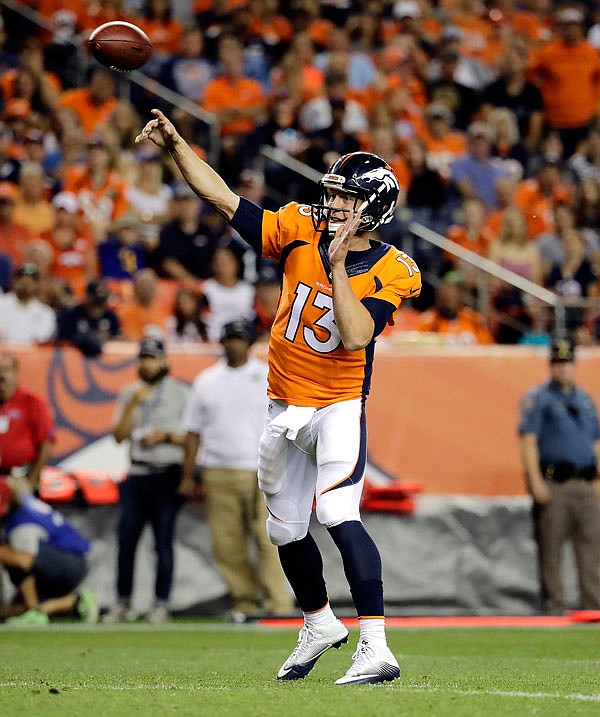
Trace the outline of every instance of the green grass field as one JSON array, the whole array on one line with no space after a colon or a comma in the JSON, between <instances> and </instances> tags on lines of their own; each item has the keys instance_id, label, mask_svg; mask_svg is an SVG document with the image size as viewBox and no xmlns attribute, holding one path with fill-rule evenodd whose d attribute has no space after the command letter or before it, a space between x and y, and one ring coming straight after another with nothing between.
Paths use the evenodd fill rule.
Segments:
<instances>
[{"instance_id":1,"label":"green grass field","mask_svg":"<svg viewBox=\"0 0 600 717\"><path fill-rule=\"evenodd\" d=\"M389 630L389 643L401 662L402 679L385 685L340 687L331 683L347 669L358 633L352 631L349 646L326 653L305 681L279 684L274 675L295 644L297 631L267 629L254 626L231 626L208 621L204 622L178 622L158 629L142 625L86 628L78 625L58 624L44 630L15 630L0 627L0 716L104 717L162 715L250 716L259 715L350 717L423 717L503 717L537 715L564 717L600 714L600 628L595 625L555 629L485 629Z\"/></svg>"}]
</instances>

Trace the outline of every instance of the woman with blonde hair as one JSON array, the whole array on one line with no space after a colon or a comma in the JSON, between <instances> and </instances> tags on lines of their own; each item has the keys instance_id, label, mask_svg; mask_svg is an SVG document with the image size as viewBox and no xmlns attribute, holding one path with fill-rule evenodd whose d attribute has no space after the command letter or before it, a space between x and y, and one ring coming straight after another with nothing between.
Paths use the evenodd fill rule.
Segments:
<instances>
[{"instance_id":1,"label":"woman with blonde hair","mask_svg":"<svg viewBox=\"0 0 600 717\"><path fill-rule=\"evenodd\" d=\"M490 245L488 251L488 258L500 266L541 286L543 279L542 259L537 246L528 239L526 219L519 209L509 206L504 211L503 219L499 235ZM516 343L530 326L532 321L526 299L517 288L498 279L490 280L491 291L491 302L497 313L498 322L492 328L497 343Z\"/></svg>"},{"instance_id":2,"label":"woman with blonde hair","mask_svg":"<svg viewBox=\"0 0 600 717\"><path fill-rule=\"evenodd\" d=\"M520 179L529 161L529 154L521 142L517 118L513 111L505 107L496 107L490 111L487 120L492 127L494 131L495 138L492 144L491 151L492 155L501 159L510 160L519 164L516 170Z\"/></svg>"}]
</instances>

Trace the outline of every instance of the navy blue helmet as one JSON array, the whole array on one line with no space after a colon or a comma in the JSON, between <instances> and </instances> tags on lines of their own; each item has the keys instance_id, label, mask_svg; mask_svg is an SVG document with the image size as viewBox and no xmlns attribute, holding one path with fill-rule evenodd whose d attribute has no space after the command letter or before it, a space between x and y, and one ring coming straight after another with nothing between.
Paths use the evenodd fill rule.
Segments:
<instances>
[{"instance_id":1,"label":"navy blue helmet","mask_svg":"<svg viewBox=\"0 0 600 717\"><path fill-rule=\"evenodd\" d=\"M354 152L340 157L329 169L319 182L322 192L320 204L313 205L313 222L317 230L322 230L328 227L330 208L327 204L330 190L334 189L362 200L363 204L359 231L371 231L392 220L399 196L399 183L392 169L387 162L375 154L367 152Z\"/></svg>"}]
</instances>

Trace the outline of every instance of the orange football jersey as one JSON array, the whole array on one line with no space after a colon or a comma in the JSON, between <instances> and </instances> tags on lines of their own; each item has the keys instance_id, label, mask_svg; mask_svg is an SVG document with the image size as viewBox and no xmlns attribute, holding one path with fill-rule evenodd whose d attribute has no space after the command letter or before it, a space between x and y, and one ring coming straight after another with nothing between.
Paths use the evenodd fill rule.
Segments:
<instances>
[{"instance_id":1,"label":"orange football jersey","mask_svg":"<svg viewBox=\"0 0 600 717\"><path fill-rule=\"evenodd\" d=\"M318 407L365 396L369 390L375 341L361 350L349 352L344 348L334 320L332 290L327 253L328 243L313 227L310 206L289 203L277 212L263 211L262 244L263 256L277 260L284 267L281 298L270 336L268 395L292 405ZM372 242L371 249L348 253L346 268L354 294L361 300L370 297L388 302L397 309L404 299L418 296L421 288L421 276L418 268L412 259L394 247L380 242Z\"/></svg>"}]
</instances>

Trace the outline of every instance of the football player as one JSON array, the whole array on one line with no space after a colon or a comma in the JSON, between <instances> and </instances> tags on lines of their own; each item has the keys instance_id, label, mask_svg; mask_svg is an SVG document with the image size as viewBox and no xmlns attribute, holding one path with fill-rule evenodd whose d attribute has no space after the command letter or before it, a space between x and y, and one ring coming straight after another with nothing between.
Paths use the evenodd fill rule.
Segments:
<instances>
[{"instance_id":1,"label":"football player","mask_svg":"<svg viewBox=\"0 0 600 717\"><path fill-rule=\"evenodd\" d=\"M374 154L359 151L339 158L321 180L322 202L314 207L291 202L275 212L266 211L234 193L209 165L200 160L161 111L152 109L153 116L135 141L150 140L168 150L192 189L224 217L261 255L279 261L283 274L281 297L270 335L268 391L270 405L259 447L259 481L269 513L266 530L277 547L283 568L305 618L296 647L278 672L279 680L304 679L324 652L348 642L348 630L334 615L328 599L320 552L308 529L314 500L318 521L326 527L339 550L359 620L360 636L351 667L335 684L377 683L399 678L400 668L386 641L381 561L378 549L361 522L359 507L365 472L367 442L365 404L370 382L375 340L393 316L403 300L419 295L421 283L420 271L410 257L391 246L372 239L369 233L392 219L400 188L390 165Z\"/></svg>"}]
</instances>

